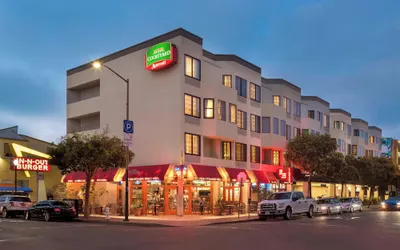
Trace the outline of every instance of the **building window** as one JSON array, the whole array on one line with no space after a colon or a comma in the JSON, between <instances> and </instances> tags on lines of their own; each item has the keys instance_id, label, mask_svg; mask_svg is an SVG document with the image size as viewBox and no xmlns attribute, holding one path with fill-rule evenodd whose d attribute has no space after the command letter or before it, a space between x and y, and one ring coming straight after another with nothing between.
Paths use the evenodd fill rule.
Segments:
<instances>
[{"instance_id":1,"label":"building window","mask_svg":"<svg viewBox=\"0 0 400 250\"><path fill-rule=\"evenodd\" d=\"M191 116L195 117L200 118L200 98L198 97L187 94L185 94L185 115Z\"/></svg>"},{"instance_id":2,"label":"building window","mask_svg":"<svg viewBox=\"0 0 400 250\"><path fill-rule=\"evenodd\" d=\"M185 133L185 154L192 155L200 155L200 136L198 135L193 134Z\"/></svg>"},{"instance_id":3,"label":"building window","mask_svg":"<svg viewBox=\"0 0 400 250\"><path fill-rule=\"evenodd\" d=\"M340 124L340 130L343 131L345 130L345 124L346 123L342 122Z\"/></svg>"},{"instance_id":4,"label":"building window","mask_svg":"<svg viewBox=\"0 0 400 250\"><path fill-rule=\"evenodd\" d=\"M298 102L294 101L294 106L295 110L294 115L298 117L301 117L301 104Z\"/></svg>"},{"instance_id":5,"label":"building window","mask_svg":"<svg viewBox=\"0 0 400 250\"><path fill-rule=\"evenodd\" d=\"M204 118L209 119L213 119L214 117L214 99L206 98L204 98Z\"/></svg>"},{"instance_id":6,"label":"building window","mask_svg":"<svg viewBox=\"0 0 400 250\"><path fill-rule=\"evenodd\" d=\"M286 121L282 120L279 122L281 122L280 133L281 131L281 136L285 136L286 138Z\"/></svg>"},{"instance_id":7,"label":"building window","mask_svg":"<svg viewBox=\"0 0 400 250\"><path fill-rule=\"evenodd\" d=\"M299 128L294 127L294 137L299 136L301 133L301 129Z\"/></svg>"},{"instance_id":8,"label":"building window","mask_svg":"<svg viewBox=\"0 0 400 250\"><path fill-rule=\"evenodd\" d=\"M329 128L329 116L324 114L323 117L323 125L325 128Z\"/></svg>"},{"instance_id":9,"label":"building window","mask_svg":"<svg viewBox=\"0 0 400 250\"><path fill-rule=\"evenodd\" d=\"M255 132L260 133L260 116L258 116L253 114L252 113L250 117L251 119L251 131Z\"/></svg>"},{"instance_id":10,"label":"building window","mask_svg":"<svg viewBox=\"0 0 400 250\"><path fill-rule=\"evenodd\" d=\"M247 112L241 111L243 110L238 110L237 113L237 124L238 128L245 129L247 129Z\"/></svg>"},{"instance_id":11,"label":"building window","mask_svg":"<svg viewBox=\"0 0 400 250\"><path fill-rule=\"evenodd\" d=\"M273 159L272 164L275 166L279 166L280 164L280 151L274 150L273 151Z\"/></svg>"},{"instance_id":12,"label":"building window","mask_svg":"<svg viewBox=\"0 0 400 250\"><path fill-rule=\"evenodd\" d=\"M247 81L244 79L237 76L236 77L235 79L236 83L236 88L238 95L243 97L247 97Z\"/></svg>"},{"instance_id":13,"label":"building window","mask_svg":"<svg viewBox=\"0 0 400 250\"><path fill-rule=\"evenodd\" d=\"M283 109L284 107L286 111L289 115L291 112L291 99L284 97L283 98L283 103L282 101L283 105Z\"/></svg>"},{"instance_id":14,"label":"building window","mask_svg":"<svg viewBox=\"0 0 400 250\"><path fill-rule=\"evenodd\" d=\"M273 118L273 133L277 135L279 135L279 119L277 118Z\"/></svg>"},{"instance_id":15,"label":"building window","mask_svg":"<svg viewBox=\"0 0 400 250\"><path fill-rule=\"evenodd\" d=\"M286 125L286 138L287 140L291 140L291 126L290 125Z\"/></svg>"},{"instance_id":16,"label":"building window","mask_svg":"<svg viewBox=\"0 0 400 250\"><path fill-rule=\"evenodd\" d=\"M230 160L232 159L231 154L231 142L223 141L222 144L222 156L224 160Z\"/></svg>"},{"instance_id":17,"label":"building window","mask_svg":"<svg viewBox=\"0 0 400 250\"><path fill-rule=\"evenodd\" d=\"M352 135L351 130L352 132L351 125L349 124L347 124L347 135L350 136Z\"/></svg>"},{"instance_id":18,"label":"building window","mask_svg":"<svg viewBox=\"0 0 400 250\"><path fill-rule=\"evenodd\" d=\"M260 147L251 145L250 147L251 151L251 163L260 163Z\"/></svg>"},{"instance_id":19,"label":"building window","mask_svg":"<svg viewBox=\"0 0 400 250\"><path fill-rule=\"evenodd\" d=\"M352 145L352 154L356 156L357 154L357 145Z\"/></svg>"},{"instance_id":20,"label":"building window","mask_svg":"<svg viewBox=\"0 0 400 250\"><path fill-rule=\"evenodd\" d=\"M375 137L373 136L369 136L369 141L371 144L375 143Z\"/></svg>"},{"instance_id":21,"label":"building window","mask_svg":"<svg viewBox=\"0 0 400 250\"><path fill-rule=\"evenodd\" d=\"M340 121L334 121L334 127L335 129L339 129L340 127Z\"/></svg>"},{"instance_id":22,"label":"building window","mask_svg":"<svg viewBox=\"0 0 400 250\"><path fill-rule=\"evenodd\" d=\"M184 64L185 70L185 76L187 76L195 79L200 80L201 70L201 64L200 60L197 59L187 55L185 55L185 66Z\"/></svg>"},{"instance_id":23,"label":"building window","mask_svg":"<svg viewBox=\"0 0 400 250\"><path fill-rule=\"evenodd\" d=\"M230 75L223 75L223 85L227 87L232 88L232 76Z\"/></svg>"},{"instance_id":24,"label":"building window","mask_svg":"<svg viewBox=\"0 0 400 250\"><path fill-rule=\"evenodd\" d=\"M247 145L242 143L236 143L235 146L235 157L236 161L241 161L246 162L247 160Z\"/></svg>"},{"instance_id":25,"label":"building window","mask_svg":"<svg viewBox=\"0 0 400 250\"><path fill-rule=\"evenodd\" d=\"M217 113L218 111L218 119L224 121L226 121L226 102L221 100L218 100Z\"/></svg>"},{"instance_id":26,"label":"building window","mask_svg":"<svg viewBox=\"0 0 400 250\"><path fill-rule=\"evenodd\" d=\"M280 96L274 95L273 98L273 104L277 106L280 106Z\"/></svg>"},{"instance_id":27,"label":"building window","mask_svg":"<svg viewBox=\"0 0 400 250\"><path fill-rule=\"evenodd\" d=\"M318 121L322 121L322 113L318 111L317 112L317 119Z\"/></svg>"},{"instance_id":28,"label":"building window","mask_svg":"<svg viewBox=\"0 0 400 250\"><path fill-rule=\"evenodd\" d=\"M353 136L360 136L360 130L358 129L354 129L353 132Z\"/></svg>"},{"instance_id":29,"label":"building window","mask_svg":"<svg viewBox=\"0 0 400 250\"><path fill-rule=\"evenodd\" d=\"M260 86L253 83L250 83L250 99L255 101L257 102L261 102L261 88Z\"/></svg>"},{"instance_id":30,"label":"building window","mask_svg":"<svg viewBox=\"0 0 400 250\"><path fill-rule=\"evenodd\" d=\"M229 120L231 123L235 123L236 125L237 121L237 109L236 105L232 104L230 104L230 110L229 114L230 114Z\"/></svg>"},{"instance_id":31,"label":"building window","mask_svg":"<svg viewBox=\"0 0 400 250\"><path fill-rule=\"evenodd\" d=\"M271 122L270 117L262 117L262 133L271 133Z\"/></svg>"},{"instance_id":32,"label":"building window","mask_svg":"<svg viewBox=\"0 0 400 250\"><path fill-rule=\"evenodd\" d=\"M315 111L313 110L309 110L308 113L308 117L312 119L315 119Z\"/></svg>"}]
</instances>

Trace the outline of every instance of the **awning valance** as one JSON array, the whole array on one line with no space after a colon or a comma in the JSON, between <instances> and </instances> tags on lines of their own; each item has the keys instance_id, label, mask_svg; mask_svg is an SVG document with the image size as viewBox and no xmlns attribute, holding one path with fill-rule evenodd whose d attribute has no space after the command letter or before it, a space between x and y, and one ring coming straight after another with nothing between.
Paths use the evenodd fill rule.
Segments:
<instances>
[{"instance_id":1,"label":"awning valance","mask_svg":"<svg viewBox=\"0 0 400 250\"><path fill-rule=\"evenodd\" d=\"M255 176L257 179L257 183L262 183L266 184L271 182L270 181L266 175L264 171L260 170L253 170L253 172Z\"/></svg>"},{"instance_id":2,"label":"awning valance","mask_svg":"<svg viewBox=\"0 0 400 250\"><path fill-rule=\"evenodd\" d=\"M277 182L277 178L274 173L275 172L268 172L266 171L264 172L268 179L270 183L275 183Z\"/></svg>"},{"instance_id":3,"label":"awning valance","mask_svg":"<svg viewBox=\"0 0 400 250\"><path fill-rule=\"evenodd\" d=\"M0 192L13 192L15 191L15 187L11 186L2 186L4 187L0 187ZM23 192L28 193L32 192L32 189L28 187L17 187L17 192Z\"/></svg>"},{"instance_id":4,"label":"awning valance","mask_svg":"<svg viewBox=\"0 0 400 250\"><path fill-rule=\"evenodd\" d=\"M191 165L194 171L197 178L197 179L204 180L221 180L222 178L216 166L198 165L193 164Z\"/></svg>"},{"instance_id":5,"label":"awning valance","mask_svg":"<svg viewBox=\"0 0 400 250\"><path fill-rule=\"evenodd\" d=\"M159 180L163 181L168 170L170 166L169 164L163 164L165 165L160 165L140 166L132 166L128 168L128 178L131 180Z\"/></svg>"},{"instance_id":6,"label":"awning valance","mask_svg":"<svg viewBox=\"0 0 400 250\"><path fill-rule=\"evenodd\" d=\"M111 169L106 171L100 170L101 169L96 170L91 181L102 182L113 182L117 180L114 180L117 174L118 173L122 171L121 169L117 168L113 169ZM63 182L71 183L78 182L85 182L86 180L86 174L83 172L72 172L68 174L63 178Z\"/></svg>"},{"instance_id":7,"label":"awning valance","mask_svg":"<svg viewBox=\"0 0 400 250\"><path fill-rule=\"evenodd\" d=\"M238 181L237 178L238 174L242 172L246 175L247 181L251 181L250 180L249 176L245 169L233 168L224 168L228 174L229 177L231 181Z\"/></svg>"}]
</instances>

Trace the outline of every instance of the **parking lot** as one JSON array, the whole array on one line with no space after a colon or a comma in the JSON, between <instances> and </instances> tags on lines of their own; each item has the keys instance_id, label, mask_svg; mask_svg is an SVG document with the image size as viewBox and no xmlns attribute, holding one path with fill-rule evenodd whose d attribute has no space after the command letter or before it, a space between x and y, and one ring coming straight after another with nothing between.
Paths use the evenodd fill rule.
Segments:
<instances>
[{"instance_id":1,"label":"parking lot","mask_svg":"<svg viewBox=\"0 0 400 250\"><path fill-rule=\"evenodd\" d=\"M241 223L192 227L145 227L119 224L115 225L93 224L78 222L61 222L25 221L21 219L0 219L0 249L11 249L15 250L24 249L88 249L146 249L188 249L262 249L325 249L375 249L391 248L399 244L400 234L400 212L386 212L376 211L371 212L326 216L320 216L310 219L303 217L296 217L290 221L285 221L280 219L264 221L254 221Z\"/></svg>"}]
</instances>

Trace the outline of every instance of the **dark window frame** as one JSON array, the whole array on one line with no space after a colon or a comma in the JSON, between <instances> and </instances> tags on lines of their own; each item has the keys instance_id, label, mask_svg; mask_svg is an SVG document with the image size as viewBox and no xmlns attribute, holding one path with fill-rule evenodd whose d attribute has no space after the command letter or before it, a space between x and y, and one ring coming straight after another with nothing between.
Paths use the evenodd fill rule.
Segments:
<instances>
[{"instance_id":1,"label":"dark window frame","mask_svg":"<svg viewBox=\"0 0 400 250\"><path fill-rule=\"evenodd\" d=\"M215 102L214 98L203 98L203 115L204 119L214 119L215 117ZM212 100L212 106L213 104L212 108L207 108L206 106L206 102L210 100ZM206 117L206 111L210 109L212 109L212 117Z\"/></svg>"},{"instance_id":2,"label":"dark window frame","mask_svg":"<svg viewBox=\"0 0 400 250\"><path fill-rule=\"evenodd\" d=\"M261 148L259 146L251 145L250 146L250 162L253 163L260 163L261 161ZM256 157L255 161L253 161L253 150L255 150L255 156L256 154L255 158Z\"/></svg>"},{"instance_id":3,"label":"dark window frame","mask_svg":"<svg viewBox=\"0 0 400 250\"><path fill-rule=\"evenodd\" d=\"M217 104L217 116L218 120L222 121L226 121L226 102L222 100L218 99ZM221 106L218 105L221 103Z\"/></svg>"},{"instance_id":4,"label":"dark window frame","mask_svg":"<svg viewBox=\"0 0 400 250\"><path fill-rule=\"evenodd\" d=\"M229 104L229 122L233 124L237 124L237 119L238 121L237 116L237 111L238 113L237 105L230 103ZM231 107L235 107L235 120L233 123L232 121L231 117L232 119Z\"/></svg>"},{"instance_id":5,"label":"dark window frame","mask_svg":"<svg viewBox=\"0 0 400 250\"><path fill-rule=\"evenodd\" d=\"M247 80L238 76L235 76L235 89L237 90L237 94L242 97L247 98ZM239 79L239 83L238 85L238 81ZM244 89L243 87L244 84ZM243 92L244 90L244 94Z\"/></svg>"},{"instance_id":6,"label":"dark window frame","mask_svg":"<svg viewBox=\"0 0 400 250\"><path fill-rule=\"evenodd\" d=\"M197 134L189 133L185 132L184 134L185 154L188 155L201 156L201 135ZM187 145L186 139L186 135L188 135L192 136L191 141L192 139L192 153L187 153L186 150L186 143ZM194 149L193 151L193 137L198 137L198 143L199 141L198 145L199 151L198 149L198 154L193 153Z\"/></svg>"},{"instance_id":7,"label":"dark window frame","mask_svg":"<svg viewBox=\"0 0 400 250\"><path fill-rule=\"evenodd\" d=\"M185 76L196 80L201 81L201 60L187 54L184 54L184 74ZM193 71L194 67L194 61L198 61L199 63L199 78L197 78L193 76L188 75L186 73L186 57L187 57L191 58L192 62L192 75L193 75L194 69Z\"/></svg>"},{"instance_id":8,"label":"dark window frame","mask_svg":"<svg viewBox=\"0 0 400 250\"><path fill-rule=\"evenodd\" d=\"M192 95L187 93L184 93L184 114L187 116L198 118L201 118L201 98L197 96ZM192 113L191 111L192 115L186 114L185 105L186 105L185 101L185 97L186 95L191 97L191 105ZM194 102L193 100L195 99L199 99L199 114L198 116L194 115L193 114L193 110L194 110L193 108Z\"/></svg>"},{"instance_id":9,"label":"dark window frame","mask_svg":"<svg viewBox=\"0 0 400 250\"><path fill-rule=\"evenodd\" d=\"M222 74L222 85L229 88L232 88L232 75L228 74L224 74L223 76ZM230 77L230 86L227 86L225 83L225 77Z\"/></svg>"},{"instance_id":10,"label":"dark window frame","mask_svg":"<svg viewBox=\"0 0 400 250\"><path fill-rule=\"evenodd\" d=\"M250 114L250 131L258 133L262 132L261 131L261 117L257 115L253 114ZM253 116L255 120L255 127L253 131L252 124L252 120ZM258 121L257 123L257 119L258 117ZM257 127L258 124L258 129Z\"/></svg>"},{"instance_id":11,"label":"dark window frame","mask_svg":"<svg viewBox=\"0 0 400 250\"><path fill-rule=\"evenodd\" d=\"M221 159L226 160L232 160L232 142L228 141L221 141ZM224 151L225 153L225 145L229 145L230 150L229 151L229 157L225 158Z\"/></svg>"},{"instance_id":12,"label":"dark window frame","mask_svg":"<svg viewBox=\"0 0 400 250\"><path fill-rule=\"evenodd\" d=\"M236 142L235 145L235 159L236 161L247 162L247 144ZM239 159L237 158L239 158L237 152L237 146L240 146L241 147L240 150L243 157Z\"/></svg>"},{"instance_id":13,"label":"dark window frame","mask_svg":"<svg viewBox=\"0 0 400 250\"><path fill-rule=\"evenodd\" d=\"M254 83L250 82L249 93L250 91L250 99L256 102L260 103L261 101L261 86L258 85ZM254 86L255 88L255 97L254 100L251 96L251 87Z\"/></svg>"},{"instance_id":14,"label":"dark window frame","mask_svg":"<svg viewBox=\"0 0 400 250\"><path fill-rule=\"evenodd\" d=\"M242 110L237 109L237 116L236 114L237 124L238 128L245 130L247 130L247 112L246 112ZM239 124L239 113L241 113L242 119L241 119L243 124Z\"/></svg>"}]
</instances>

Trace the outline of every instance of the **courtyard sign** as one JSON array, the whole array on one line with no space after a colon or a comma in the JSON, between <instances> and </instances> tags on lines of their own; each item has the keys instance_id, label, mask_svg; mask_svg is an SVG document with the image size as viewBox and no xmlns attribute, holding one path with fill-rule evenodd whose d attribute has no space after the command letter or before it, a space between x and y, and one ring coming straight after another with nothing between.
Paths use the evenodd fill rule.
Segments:
<instances>
[{"instance_id":1,"label":"courtyard sign","mask_svg":"<svg viewBox=\"0 0 400 250\"><path fill-rule=\"evenodd\" d=\"M164 69L173 65L177 62L177 50L175 46L169 42L162 42L148 49L145 55L145 68L148 70L154 71Z\"/></svg>"},{"instance_id":2,"label":"courtyard sign","mask_svg":"<svg viewBox=\"0 0 400 250\"><path fill-rule=\"evenodd\" d=\"M50 170L50 166L47 159L29 158L15 158L13 161L14 169L15 167L17 171L26 171L45 172L49 172Z\"/></svg>"}]
</instances>

